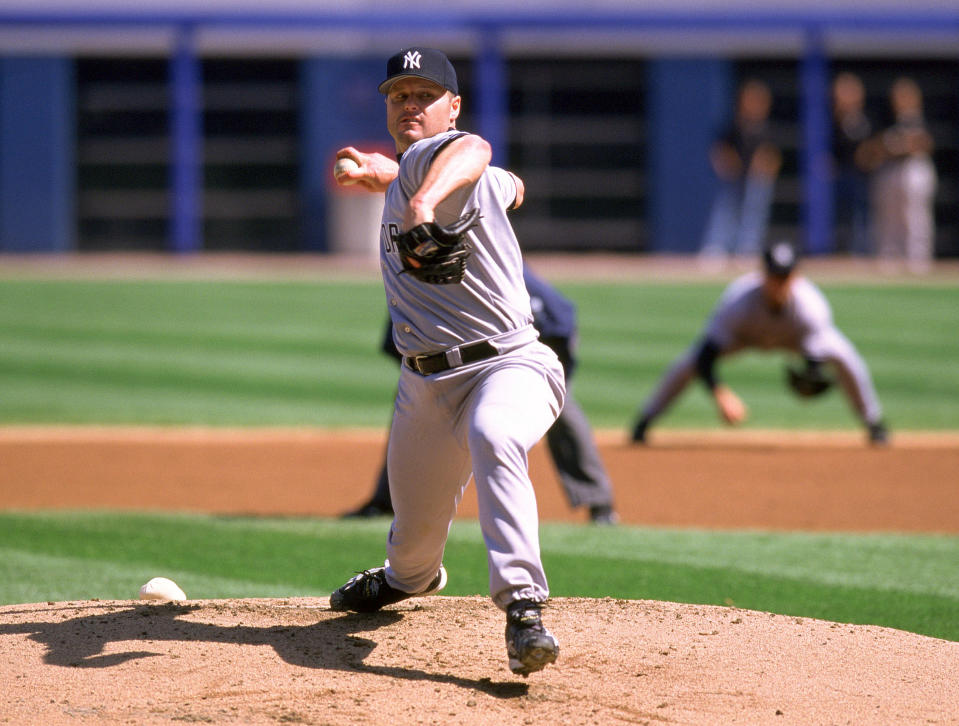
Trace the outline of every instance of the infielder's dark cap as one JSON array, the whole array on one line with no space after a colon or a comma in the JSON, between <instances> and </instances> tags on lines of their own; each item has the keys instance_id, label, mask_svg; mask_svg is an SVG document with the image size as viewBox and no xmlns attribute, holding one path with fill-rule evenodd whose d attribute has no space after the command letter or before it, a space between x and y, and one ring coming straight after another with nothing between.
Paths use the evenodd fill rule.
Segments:
<instances>
[{"instance_id":1,"label":"infielder's dark cap","mask_svg":"<svg viewBox=\"0 0 959 726\"><path fill-rule=\"evenodd\" d=\"M387 60L387 77L378 87L379 92L386 94L393 83L403 77L417 77L429 80L458 95L458 87L456 73L448 58L442 51L430 48L418 47L405 48Z\"/></svg>"},{"instance_id":2,"label":"infielder's dark cap","mask_svg":"<svg viewBox=\"0 0 959 726\"><path fill-rule=\"evenodd\" d=\"M766 272L771 275L779 277L787 277L795 268L799 260L799 250L793 242L787 239L774 241L763 250L763 261Z\"/></svg>"}]
</instances>

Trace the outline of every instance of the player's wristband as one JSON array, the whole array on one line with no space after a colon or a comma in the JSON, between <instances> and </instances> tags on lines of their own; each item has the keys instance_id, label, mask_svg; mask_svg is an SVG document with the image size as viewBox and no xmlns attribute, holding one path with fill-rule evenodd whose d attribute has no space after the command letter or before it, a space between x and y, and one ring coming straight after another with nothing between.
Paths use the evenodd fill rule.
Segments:
<instances>
[{"instance_id":1,"label":"player's wristband","mask_svg":"<svg viewBox=\"0 0 959 726\"><path fill-rule=\"evenodd\" d=\"M715 362L718 357L719 351L719 347L713 340L704 340L701 344L696 357L695 365L697 374L707 387L713 392L720 383L715 371Z\"/></svg>"}]
</instances>

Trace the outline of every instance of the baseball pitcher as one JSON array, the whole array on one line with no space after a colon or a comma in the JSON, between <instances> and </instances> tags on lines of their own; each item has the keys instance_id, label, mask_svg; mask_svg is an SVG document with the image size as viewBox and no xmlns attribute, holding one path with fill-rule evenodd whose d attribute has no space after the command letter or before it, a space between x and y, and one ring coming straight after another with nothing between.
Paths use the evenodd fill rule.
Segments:
<instances>
[{"instance_id":1,"label":"baseball pitcher","mask_svg":"<svg viewBox=\"0 0 959 726\"><path fill-rule=\"evenodd\" d=\"M330 607L337 611L370 612L410 597L435 593L447 584L442 558L453 515L471 476L476 486L480 523L488 555L490 595L507 616L506 641L510 669L523 677L557 660L559 642L542 624L541 611L549 593L539 551L537 508L526 455L553 423L564 405L564 371L555 353L538 339L523 278L521 250L507 218L507 210L522 202L523 184L516 176L490 165L491 148L481 137L455 129L461 103L455 70L442 51L412 46L390 57L380 91L385 95L387 124L399 157L399 165L381 154L364 154L349 146L337 153L358 162L358 168L337 179L386 192L381 231L381 269L396 347L403 358L388 446L387 462L394 516L386 543L386 566L363 571L330 595Z\"/></svg>"}]
</instances>

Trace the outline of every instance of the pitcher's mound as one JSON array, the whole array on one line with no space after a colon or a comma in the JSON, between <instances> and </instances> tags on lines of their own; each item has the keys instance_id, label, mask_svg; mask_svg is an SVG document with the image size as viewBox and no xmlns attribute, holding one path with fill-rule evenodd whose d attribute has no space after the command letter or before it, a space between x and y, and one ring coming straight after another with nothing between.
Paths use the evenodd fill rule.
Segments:
<instances>
[{"instance_id":1,"label":"pitcher's mound","mask_svg":"<svg viewBox=\"0 0 959 726\"><path fill-rule=\"evenodd\" d=\"M665 724L955 724L959 708L959 644L880 627L847 625L731 608L606 599L554 599L544 613L545 622L562 643L558 663L525 679L510 674L505 657L504 617L487 598L438 597L408 601L375 615L333 614L323 598L189 601L183 604L148 605L132 600L0 606L0 682L4 683L0 721L14 723L164 723L175 722L269 724Z\"/></svg>"}]
</instances>

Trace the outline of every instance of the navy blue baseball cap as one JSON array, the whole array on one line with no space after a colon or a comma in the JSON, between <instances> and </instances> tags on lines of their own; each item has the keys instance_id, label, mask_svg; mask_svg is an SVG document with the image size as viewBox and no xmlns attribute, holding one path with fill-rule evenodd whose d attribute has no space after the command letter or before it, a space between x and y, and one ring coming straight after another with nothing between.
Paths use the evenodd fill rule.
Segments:
<instances>
[{"instance_id":1,"label":"navy blue baseball cap","mask_svg":"<svg viewBox=\"0 0 959 726\"><path fill-rule=\"evenodd\" d=\"M458 95L458 86L455 70L446 55L440 50L422 47L412 47L401 50L387 60L387 77L378 87L379 92L386 94L393 83L397 80L404 77L415 77L427 79Z\"/></svg>"},{"instance_id":2,"label":"navy blue baseball cap","mask_svg":"<svg viewBox=\"0 0 959 726\"><path fill-rule=\"evenodd\" d=\"M770 275L778 277L787 277L795 268L799 260L799 251L797 247L790 239L780 239L768 245L763 252L763 261L766 272Z\"/></svg>"}]
</instances>

